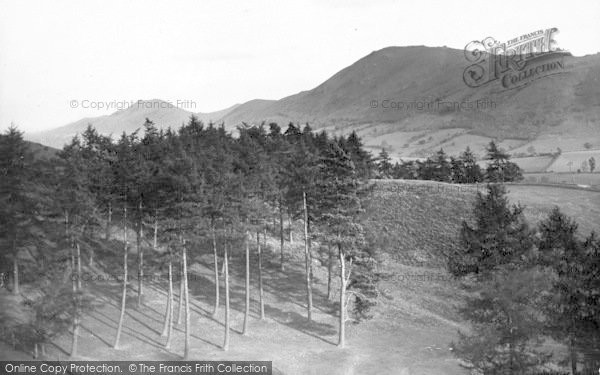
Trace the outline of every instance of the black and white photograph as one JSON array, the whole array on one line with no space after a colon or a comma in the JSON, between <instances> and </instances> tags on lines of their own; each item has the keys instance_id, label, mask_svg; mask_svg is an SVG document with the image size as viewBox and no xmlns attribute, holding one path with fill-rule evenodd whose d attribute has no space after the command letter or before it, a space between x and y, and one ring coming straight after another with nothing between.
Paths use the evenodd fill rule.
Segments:
<instances>
[{"instance_id":1,"label":"black and white photograph","mask_svg":"<svg viewBox=\"0 0 600 375\"><path fill-rule=\"evenodd\" d=\"M267 0L0 0L0 374L97 375L101 374L424 375L600 375L600 2L592 0L546 1Z\"/></svg>"}]
</instances>

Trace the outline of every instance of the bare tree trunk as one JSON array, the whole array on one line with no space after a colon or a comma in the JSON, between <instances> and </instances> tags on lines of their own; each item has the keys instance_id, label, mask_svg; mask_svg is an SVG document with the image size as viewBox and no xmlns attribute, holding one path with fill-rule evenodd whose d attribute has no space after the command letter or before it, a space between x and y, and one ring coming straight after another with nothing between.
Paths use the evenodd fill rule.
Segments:
<instances>
[{"instance_id":1,"label":"bare tree trunk","mask_svg":"<svg viewBox=\"0 0 600 375\"><path fill-rule=\"evenodd\" d=\"M90 250L88 262L88 266L91 267L93 267L94 263L94 251L92 246L89 247Z\"/></svg>"},{"instance_id":2,"label":"bare tree trunk","mask_svg":"<svg viewBox=\"0 0 600 375\"><path fill-rule=\"evenodd\" d=\"M169 348L171 344L172 333L173 327L173 306L174 298L172 278L172 260L171 249L169 249L170 254L169 269L169 294L170 298L168 302L169 304L168 316L167 337L165 348Z\"/></svg>"},{"instance_id":3,"label":"bare tree trunk","mask_svg":"<svg viewBox=\"0 0 600 375\"><path fill-rule=\"evenodd\" d=\"M328 273L327 294L327 299L331 301L332 295L332 287L331 289L332 283L332 273L333 259L334 259L332 250L330 244L328 244Z\"/></svg>"},{"instance_id":4,"label":"bare tree trunk","mask_svg":"<svg viewBox=\"0 0 600 375\"><path fill-rule=\"evenodd\" d=\"M79 315L78 306L78 292L77 288L78 284L78 281L72 277L73 306L74 309L73 314L73 329L72 346L70 356L74 358L77 354L79 331L78 313ZM71 248L71 276L75 275L76 267L75 256L73 252L74 248ZM79 247L79 244L76 245ZM79 273L76 275L79 276Z\"/></svg>"},{"instance_id":5,"label":"bare tree trunk","mask_svg":"<svg viewBox=\"0 0 600 375\"><path fill-rule=\"evenodd\" d=\"M154 230L153 245L153 249L157 251L158 245L158 211L156 208L155 213Z\"/></svg>"},{"instance_id":6,"label":"bare tree trunk","mask_svg":"<svg viewBox=\"0 0 600 375\"><path fill-rule=\"evenodd\" d=\"M256 235L257 241L258 263L258 269L259 291L260 316L261 321L265 319L264 304L263 282L262 277L262 253L261 248L259 231L258 230ZM265 243L266 241L266 227L265 229Z\"/></svg>"},{"instance_id":7,"label":"bare tree trunk","mask_svg":"<svg viewBox=\"0 0 600 375\"><path fill-rule=\"evenodd\" d=\"M74 333L74 337L78 337L79 333L81 318L81 313L82 281L81 256L80 246L79 242L76 244L77 270L77 286L76 305L75 326ZM75 350L78 348L76 346Z\"/></svg>"},{"instance_id":8,"label":"bare tree trunk","mask_svg":"<svg viewBox=\"0 0 600 375\"><path fill-rule=\"evenodd\" d=\"M105 238L106 240L110 240L110 233L112 222L112 205L110 201L108 204L108 215L106 227Z\"/></svg>"},{"instance_id":9,"label":"bare tree trunk","mask_svg":"<svg viewBox=\"0 0 600 375\"><path fill-rule=\"evenodd\" d=\"M293 244L293 235L292 224L293 226L292 217L290 213L288 216L288 220L289 236L289 240L290 244Z\"/></svg>"},{"instance_id":10,"label":"bare tree trunk","mask_svg":"<svg viewBox=\"0 0 600 375\"><path fill-rule=\"evenodd\" d=\"M13 294L18 296L19 292L19 274L18 261L17 257L18 255L15 251L14 255L13 264Z\"/></svg>"},{"instance_id":11,"label":"bare tree trunk","mask_svg":"<svg viewBox=\"0 0 600 375\"><path fill-rule=\"evenodd\" d=\"M573 375L577 373L577 355L576 355L574 339L575 338L571 337L569 342L570 360L571 366L571 370Z\"/></svg>"},{"instance_id":12,"label":"bare tree trunk","mask_svg":"<svg viewBox=\"0 0 600 375\"><path fill-rule=\"evenodd\" d=\"M245 310L243 328L242 334L247 336L248 331L248 327L250 311L250 255L248 239L250 233L246 232L245 239L245 253L246 257L245 278Z\"/></svg>"},{"instance_id":13,"label":"bare tree trunk","mask_svg":"<svg viewBox=\"0 0 600 375\"><path fill-rule=\"evenodd\" d=\"M172 310L172 302L173 298L172 293L173 293L172 280L172 260L171 251L170 246L168 250L169 252L168 277L168 287L167 302L164 321L163 325L163 329L160 337L165 337L169 329L168 325L171 319L170 315Z\"/></svg>"},{"instance_id":14,"label":"bare tree trunk","mask_svg":"<svg viewBox=\"0 0 600 375\"><path fill-rule=\"evenodd\" d=\"M180 273L179 271L180 279L180 283L179 298L178 309L177 320L176 324L178 325L181 324L183 309L183 303L184 287L184 283L182 273L182 268L180 268Z\"/></svg>"},{"instance_id":15,"label":"bare tree trunk","mask_svg":"<svg viewBox=\"0 0 600 375\"><path fill-rule=\"evenodd\" d=\"M127 218L127 209L125 206L124 211L124 243L124 251L123 270L124 268L123 283L122 296L120 316L116 335L114 344L113 348L118 349L120 336L121 335L124 318L126 305L127 289L127 285L128 269L127 265L128 261L128 251L127 228L126 222Z\"/></svg>"},{"instance_id":16,"label":"bare tree trunk","mask_svg":"<svg viewBox=\"0 0 600 375\"><path fill-rule=\"evenodd\" d=\"M340 300L339 323L339 335L338 346L342 349L345 345L345 331L346 309L346 277L345 262L345 258L340 245L338 243L338 253L340 264Z\"/></svg>"},{"instance_id":17,"label":"bare tree trunk","mask_svg":"<svg viewBox=\"0 0 600 375\"><path fill-rule=\"evenodd\" d=\"M224 339L223 350L227 351L229 349L230 327L230 307L229 284L228 259L228 245L225 241L224 248L224 255L223 259L224 269L225 294L225 332Z\"/></svg>"},{"instance_id":18,"label":"bare tree trunk","mask_svg":"<svg viewBox=\"0 0 600 375\"><path fill-rule=\"evenodd\" d=\"M141 243L142 241L143 231L142 227L143 223L142 216L142 202L140 199L139 206L139 215L138 230L136 238L136 243L138 255L138 294L137 305L138 309L142 304L143 286L143 279L144 275L143 270L143 247Z\"/></svg>"},{"instance_id":19,"label":"bare tree trunk","mask_svg":"<svg viewBox=\"0 0 600 375\"><path fill-rule=\"evenodd\" d=\"M217 315L218 311L220 295L219 294L220 285L219 284L218 261L217 246L215 228L213 222L212 229L212 242L213 246L214 268L214 272L215 294L215 302L212 316L214 317Z\"/></svg>"},{"instance_id":20,"label":"bare tree trunk","mask_svg":"<svg viewBox=\"0 0 600 375\"><path fill-rule=\"evenodd\" d=\"M305 261L306 282L307 296L307 312L308 320L311 321L312 319L312 300L311 271L311 260L309 248L308 229L308 213L306 199L306 194L307 193L303 192L304 221L304 233Z\"/></svg>"},{"instance_id":21,"label":"bare tree trunk","mask_svg":"<svg viewBox=\"0 0 600 375\"><path fill-rule=\"evenodd\" d=\"M182 252L183 274L183 279L185 302L185 340L184 355L184 359L189 359L190 343L190 334L191 328L190 323L189 300L188 282L187 275L187 268L186 251L185 240L183 241Z\"/></svg>"},{"instance_id":22,"label":"bare tree trunk","mask_svg":"<svg viewBox=\"0 0 600 375\"><path fill-rule=\"evenodd\" d=\"M280 268L282 272L285 270L284 261L284 230L283 213L283 209L281 205L281 203L279 209L280 239L280 258L281 256L280 264Z\"/></svg>"}]
</instances>

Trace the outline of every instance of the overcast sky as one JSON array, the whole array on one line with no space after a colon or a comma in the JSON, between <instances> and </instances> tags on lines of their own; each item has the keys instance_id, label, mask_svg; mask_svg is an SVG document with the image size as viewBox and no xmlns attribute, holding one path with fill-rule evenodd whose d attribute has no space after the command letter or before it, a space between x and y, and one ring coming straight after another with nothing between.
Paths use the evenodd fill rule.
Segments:
<instances>
[{"instance_id":1,"label":"overcast sky","mask_svg":"<svg viewBox=\"0 0 600 375\"><path fill-rule=\"evenodd\" d=\"M505 41L536 30L557 27L560 32L556 38L559 46L578 56L600 52L600 0L531 2L511 1L360 1L356 0L256 1L193 0L189 1L0 1L0 129L5 129L13 122L26 132L57 127L81 118L104 115L115 111L86 108L71 108L71 101L111 102L158 98L173 102L187 100L196 104L192 111L209 112L257 98L278 99L316 86L340 70L373 51L389 46L426 45L463 49L468 42L490 36Z\"/></svg>"}]
</instances>

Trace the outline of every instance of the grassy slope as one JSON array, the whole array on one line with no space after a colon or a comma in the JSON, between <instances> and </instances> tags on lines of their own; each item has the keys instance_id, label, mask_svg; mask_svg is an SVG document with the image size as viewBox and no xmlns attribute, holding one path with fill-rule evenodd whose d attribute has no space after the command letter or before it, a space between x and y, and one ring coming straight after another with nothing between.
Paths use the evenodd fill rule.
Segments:
<instances>
[{"instance_id":1,"label":"grassy slope","mask_svg":"<svg viewBox=\"0 0 600 375\"><path fill-rule=\"evenodd\" d=\"M558 206L566 214L570 216L578 222L581 235L587 235L593 230L600 234L600 193L595 191L569 189L547 186L538 186L512 185L508 187L509 193L509 199L514 203L523 203L526 207L525 214L531 225L535 225L541 220L545 218L553 206Z\"/></svg>"},{"instance_id":2,"label":"grassy slope","mask_svg":"<svg viewBox=\"0 0 600 375\"><path fill-rule=\"evenodd\" d=\"M358 325L348 324L348 347L343 350L336 348L337 331L336 304L326 299L326 270L315 257L315 320L311 325L305 321L302 253L301 242L286 243L290 264L285 275L278 270L277 238L269 237L265 271L266 309L267 321L258 321L256 274L252 274L252 316L249 336L240 336L243 319L243 258L239 251L233 255L232 298L232 335L231 350L225 354L220 348L223 331L223 308L216 319L212 319L213 287L210 254L198 249L191 249L191 288L192 359L253 359L272 360L277 371L287 374L365 374L374 372L388 374L467 374L466 370L460 367L449 349L450 342L456 339L456 329L464 328L455 312L463 293L445 271L440 256L456 247L457 233L461 220L468 217L475 192L475 187L460 187L432 182L402 181L378 181L366 207L369 236L381 251L381 270L392 276L380 284L382 296L371 320ZM117 323L120 285L106 280L87 283L86 287L95 295L100 306L84 318L80 342L81 359L179 359L183 351L183 325L178 325L171 350L163 350L164 338L159 337L165 305L165 279L158 278L146 290L145 305L140 311L135 308L135 281L130 293L121 350L116 351L111 348ZM103 261L89 271L99 275L119 274L121 244L117 241L95 243L96 258ZM594 197L573 196L571 191L555 190L550 203L566 202L567 213L599 217L597 208L585 211L584 204L573 204L585 198L590 205ZM533 210L526 212L532 218L548 204L537 198L536 187L511 187L511 198L532 203ZM65 358L70 348L71 335L66 332L49 351L50 358ZM0 349L1 359L17 358L4 344ZM133 271L135 258L132 254L130 266Z\"/></svg>"}]
</instances>

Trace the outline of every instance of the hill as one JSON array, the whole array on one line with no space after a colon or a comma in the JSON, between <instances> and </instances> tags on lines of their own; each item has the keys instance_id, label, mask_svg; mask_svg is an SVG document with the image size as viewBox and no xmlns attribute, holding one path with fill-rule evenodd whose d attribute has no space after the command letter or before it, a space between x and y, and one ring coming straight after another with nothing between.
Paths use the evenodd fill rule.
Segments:
<instances>
[{"instance_id":1,"label":"hill","mask_svg":"<svg viewBox=\"0 0 600 375\"><path fill-rule=\"evenodd\" d=\"M303 124L309 122L314 129L325 129L336 134L357 131L374 154L384 146L393 157L425 157L442 147L449 154L457 154L469 145L480 156L484 147L492 138L498 140L501 146L515 154L522 154L533 147L537 153L555 152L558 146L564 151L580 150L586 142L592 150L600 147L600 54L578 57L567 55L561 56L565 71L536 80L519 88L502 89L499 80L476 88L468 87L463 80L464 69L469 65L462 50L414 46L410 47L390 47L375 51L335 74L317 87L277 100L254 100L209 114L197 114L200 120L222 122L231 130L241 123L277 122L284 127L289 122ZM162 128L169 126L176 127L189 118L191 112L167 106L160 99L146 102L143 109L131 107L108 116L84 119L57 129L27 136L31 140L57 147L91 123L102 133L117 135L124 131L130 132L140 127L147 116Z\"/></svg>"},{"instance_id":2,"label":"hill","mask_svg":"<svg viewBox=\"0 0 600 375\"><path fill-rule=\"evenodd\" d=\"M443 148L452 154L462 151L468 144L479 154L490 139L500 139L502 147L521 153L532 146L539 152L554 152L558 146L566 151L580 149L586 141L600 148L600 55L574 57L569 55L564 57L565 73L539 79L519 89L501 90L497 82L472 89L463 82L463 71L468 64L461 49L414 47L390 47L374 52L339 72L318 87L273 102L254 105L248 103L231 112L221 120L230 125L241 121L251 122L270 121L303 123L308 122L316 128L325 128L334 132L345 133L356 130L373 150L385 147L397 156L426 156L436 149ZM462 110L447 107L452 103L476 103L479 99L480 109ZM448 104L428 106L437 100ZM371 108L373 100L377 108Z\"/></svg>"},{"instance_id":3,"label":"hill","mask_svg":"<svg viewBox=\"0 0 600 375\"><path fill-rule=\"evenodd\" d=\"M115 138L119 137L123 132L131 133L141 128L146 118L151 119L161 130L170 127L175 129L188 121L190 116L194 115L206 123L215 122L231 110L235 109L238 104L220 111L209 113L194 113L177 107L171 103L157 99L145 101L140 101L133 103L128 107L109 115L82 119L72 123L52 130L34 133L26 133L25 138L32 141L59 148L70 141L76 134L81 134L89 124L93 125L100 134L111 135Z\"/></svg>"},{"instance_id":4,"label":"hill","mask_svg":"<svg viewBox=\"0 0 600 375\"><path fill-rule=\"evenodd\" d=\"M35 159L45 160L45 161L49 160L57 155L59 149L57 149L34 142L26 142L29 147L31 152L32 152Z\"/></svg>"}]
</instances>

